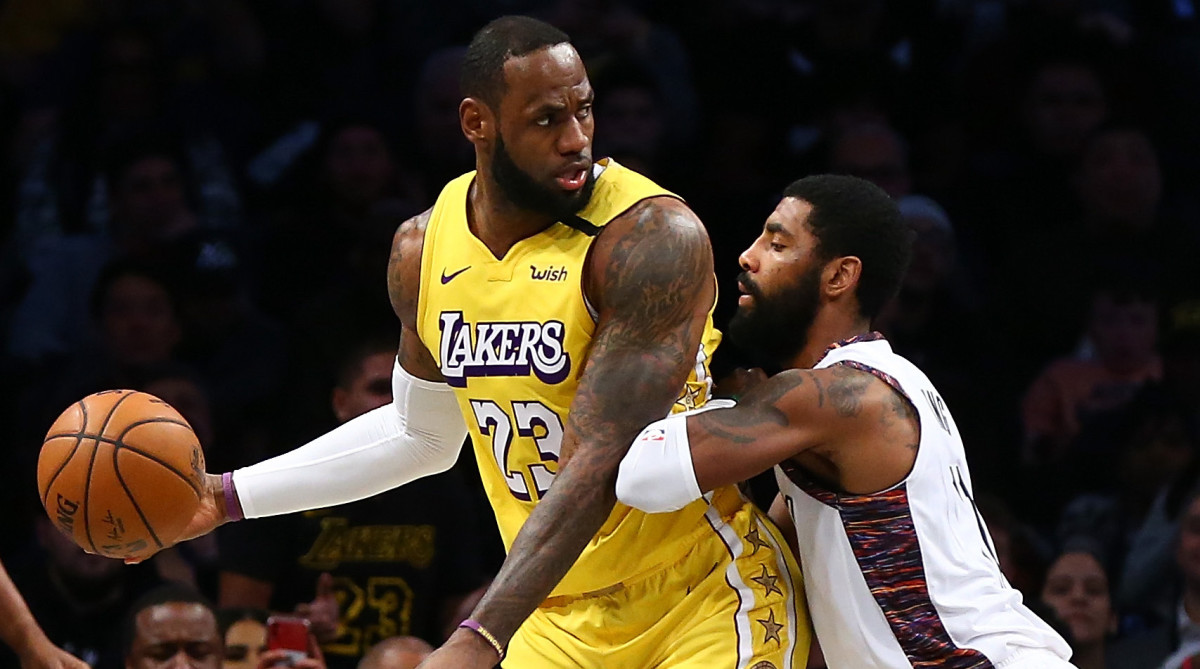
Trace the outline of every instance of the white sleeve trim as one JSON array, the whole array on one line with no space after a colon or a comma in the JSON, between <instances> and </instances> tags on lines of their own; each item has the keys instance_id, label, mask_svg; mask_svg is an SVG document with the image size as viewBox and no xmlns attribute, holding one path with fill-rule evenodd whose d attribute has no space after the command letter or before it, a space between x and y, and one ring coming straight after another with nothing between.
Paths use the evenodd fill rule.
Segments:
<instances>
[{"instance_id":1,"label":"white sleeve trim","mask_svg":"<svg viewBox=\"0 0 1200 669\"><path fill-rule=\"evenodd\" d=\"M393 402L355 418L293 451L233 472L233 480L244 515L248 518L277 515L347 503L371 496L421 477L445 471L454 465L468 432L453 391L447 384L415 378L397 363L392 371Z\"/></svg>"}]
</instances>

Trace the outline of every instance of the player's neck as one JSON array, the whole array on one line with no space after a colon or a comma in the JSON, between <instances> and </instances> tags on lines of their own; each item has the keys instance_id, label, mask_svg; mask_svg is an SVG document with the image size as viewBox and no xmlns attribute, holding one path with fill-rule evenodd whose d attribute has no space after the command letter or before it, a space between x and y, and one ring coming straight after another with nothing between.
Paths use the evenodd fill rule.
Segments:
<instances>
[{"instance_id":1,"label":"player's neck","mask_svg":"<svg viewBox=\"0 0 1200 669\"><path fill-rule=\"evenodd\" d=\"M503 258L509 249L519 241L537 234L549 227L555 222L551 217L517 207L502 194L498 185L484 174L480 173L474 181L468 193L467 217L469 230L487 246L497 258Z\"/></svg>"},{"instance_id":2,"label":"player's neck","mask_svg":"<svg viewBox=\"0 0 1200 669\"><path fill-rule=\"evenodd\" d=\"M824 309L818 314L809 330L807 342L804 348L787 363L786 368L809 369L815 366L825 355L830 345L870 331L870 321L856 315L851 316L829 309Z\"/></svg>"}]
</instances>

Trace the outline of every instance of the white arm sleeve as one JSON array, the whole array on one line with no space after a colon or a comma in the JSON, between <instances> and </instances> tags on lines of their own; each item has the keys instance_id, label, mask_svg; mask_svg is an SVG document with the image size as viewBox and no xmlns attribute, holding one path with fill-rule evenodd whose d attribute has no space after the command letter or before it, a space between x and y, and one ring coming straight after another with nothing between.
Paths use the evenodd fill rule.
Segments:
<instances>
[{"instance_id":1,"label":"white arm sleeve","mask_svg":"<svg viewBox=\"0 0 1200 669\"><path fill-rule=\"evenodd\" d=\"M688 440L686 416L679 414L652 423L642 430L619 465L616 492L619 501L632 507L651 513L675 511L703 497L696 478Z\"/></svg>"},{"instance_id":2,"label":"white arm sleeve","mask_svg":"<svg viewBox=\"0 0 1200 669\"><path fill-rule=\"evenodd\" d=\"M346 503L371 496L421 477L445 471L454 465L467 434L467 429L452 389L446 384L419 379L409 374L397 363L392 371L393 402L355 418L291 452L233 472L233 481L245 518L283 514Z\"/></svg>"}]
</instances>

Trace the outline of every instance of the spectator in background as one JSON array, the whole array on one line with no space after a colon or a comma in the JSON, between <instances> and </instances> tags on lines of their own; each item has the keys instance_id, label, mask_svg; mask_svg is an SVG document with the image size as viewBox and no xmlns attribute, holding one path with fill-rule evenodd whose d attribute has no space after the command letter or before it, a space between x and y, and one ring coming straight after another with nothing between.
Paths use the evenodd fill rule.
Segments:
<instances>
[{"instance_id":1,"label":"spectator in background","mask_svg":"<svg viewBox=\"0 0 1200 669\"><path fill-rule=\"evenodd\" d=\"M267 651L268 633L267 627L268 613L263 609L240 608L226 608L216 611L224 647L224 657L221 669L258 669L261 655Z\"/></svg>"},{"instance_id":2,"label":"spectator in background","mask_svg":"<svg viewBox=\"0 0 1200 669\"><path fill-rule=\"evenodd\" d=\"M374 242L371 214L373 208L386 200L405 199L397 161L390 141L379 124L364 118L347 118L327 124L311 154L297 166L287 198L275 210L267 212L263 230L257 242L250 266L257 270L254 282L259 290L258 301L270 315L288 323L309 297L334 283L351 268L352 254L365 239Z\"/></svg>"},{"instance_id":3,"label":"spectator in background","mask_svg":"<svg viewBox=\"0 0 1200 669\"><path fill-rule=\"evenodd\" d=\"M1110 89L1099 65L1070 34L1056 36L1057 43L1037 45L1052 52L1010 54L1003 62L1002 70L1012 69L1012 61L1019 62L1013 86L1004 86L1004 75L980 69L967 81L986 88L987 99L974 102L980 112L967 117L975 123L973 152L953 209L970 225L964 234L975 240L992 275L996 291L1011 290L1010 279L1033 264L1027 242L1031 236L1042 240L1072 228L1079 208L1073 197L1072 179L1087 141L1110 116ZM1032 287L1017 298L1018 302L1037 299ZM1051 322L1040 313L1030 320ZM1043 357L1042 349L1022 347Z\"/></svg>"},{"instance_id":4,"label":"spectator in background","mask_svg":"<svg viewBox=\"0 0 1200 669\"><path fill-rule=\"evenodd\" d=\"M1061 461L1066 456L1070 445L1086 422L1098 413L1115 409L1127 403L1144 383L1162 379L1162 361L1156 350L1158 317L1158 298L1154 291L1142 282L1108 277L1092 290L1090 314L1086 334L1092 355L1060 359L1048 366L1031 385L1023 401L1023 420L1025 432L1024 461L1031 464Z\"/></svg>"},{"instance_id":5,"label":"spectator in background","mask_svg":"<svg viewBox=\"0 0 1200 669\"><path fill-rule=\"evenodd\" d=\"M846 174L863 178L876 184L891 196L898 199L910 193L912 186L907 146L903 137L886 123L867 122L849 126L832 139L829 149L828 171L837 174Z\"/></svg>"},{"instance_id":6,"label":"spectator in background","mask_svg":"<svg viewBox=\"0 0 1200 669\"><path fill-rule=\"evenodd\" d=\"M1124 669L1180 669L1186 660L1200 653L1200 489L1194 489L1184 497L1174 553L1176 570L1175 575L1180 581L1179 597L1171 610L1170 616L1158 626L1122 641L1114 649L1114 665Z\"/></svg>"},{"instance_id":7,"label":"spectator in background","mask_svg":"<svg viewBox=\"0 0 1200 669\"><path fill-rule=\"evenodd\" d=\"M441 184L473 168L473 148L463 135L458 119L458 107L463 97L459 87L459 74L466 51L466 45L456 45L442 48L430 53L422 64L413 94L413 119L408 144L413 163L420 166L418 178L421 183L417 206L421 208L429 206L436 200Z\"/></svg>"},{"instance_id":8,"label":"spectator in background","mask_svg":"<svg viewBox=\"0 0 1200 669\"><path fill-rule=\"evenodd\" d=\"M47 637L30 612L23 598L16 589L4 567L0 563L0 618L5 621L4 626L0 628L0 638L16 655L23 669L86 669L88 665L54 645Z\"/></svg>"},{"instance_id":9,"label":"spectator in background","mask_svg":"<svg viewBox=\"0 0 1200 669\"><path fill-rule=\"evenodd\" d=\"M1125 665L1117 664L1107 659L1106 644L1109 637L1116 633L1118 620L1111 598L1111 586L1104 565L1085 542L1068 542L1067 546L1049 566L1041 593L1041 600L1053 609L1059 619L1067 625L1070 631L1069 641L1073 652L1070 662L1079 669L1125 669Z\"/></svg>"},{"instance_id":10,"label":"spectator in background","mask_svg":"<svg viewBox=\"0 0 1200 669\"><path fill-rule=\"evenodd\" d=\"M600 75L607 67L618 62L636 62L652 76L658 89L663 93L660 99L665 116L673 121L664 129L672 143L684 144L693 136L698 116L697 100L691 73L690 55L673 27L652 20L642 11L639 2L628 0L553 0L547 2L542 18L568 34L590 70Z\"/></svg>"},{"instance_id":11,"label":"spectator in background","mask_svg":"<svg viewBox=\"0 0 1200 669\"><path fill-rule=\"evenodd\" d=\"M614 158L620 163L670 187L673 180L677 180L678 161L671 151L666 131L667 123L661 92L651 74L634 62L616 62L602 70L595 82L597 93L595 114L598 122L606 128L606 134L597 140L596 155Z\"/></svg>"},{"instance_id":12,"label":"spectator in background","mask_svg":"<svg viewBox=\"0 0 1200 669\"><path fill-rule=\"evenodd\" d=\"M137 597L161 583L151 565L124 566L120 561L87 553L53 525L44 513L35 521L38 552L23 560L10 562L13 581L24 595L34 617L40 622L47 637L54 644L75 655L96 669L119 669L122 665L122 650L120 644L122 615Z\"/></svg>"},{"instance_id":13,"label":"spectator in background","mask_svg":"<svg viewBox=\"0 0 1200 669\"><path fill-rule=\"evenodd\" d=\"M1016 440L1014 421L998 420L996 407L1016 398L1018 391L1003 373L1011 355L987 319L982 297L963 263L956 229L944 208L928 196L908 194L896 200L902 217L914 233L911 260L896 297L883 308L874 325L887 336L895 351L922 367L954 411L959 429L973 445L972 456L980 466L976 481L986 487L998 484L1011 474L1012 458L1004 447ZM977 392L979 378L988 378L991 391L985 395ZM978 350L989 350L989 356L979 356Z\"/></svg>"},{"instance_id":14,"label":"spectator in background","mask_svg":"<svg viewBox=\"0 0 1200 669\"><path fill-rule=\"evenodd\" d=\"M1170 587L1157 579L1164 574L1165 556L1174 530L1168 519L1167 500L1181 473L1189 472L1196 458L1197 438L1183 406L1159 387L1147 387L1121 412L1095 420L1094 429L1083 434L1081 450L1059 470L1064 478L1061 489L1085 488L1089 491L1071 500L1062 513L1057 532L1059 537L1089 536L1101 548L1104 561L1116 573L1123 573L1145 591L1152 592ZM1143 610L1152 609L1155 603L1149 598L1130 603Z\"/></svg>"},{"instance_id":15,"label":"spectator in background","mask_svg":"<svg viewBox=\"0 0 1200 669\"><path fill-rule=\"evenodd\" d=\"M182 335L174 286L166 274L153 265L133 260L117 260L106 266L98 277L91 295L91 317L75 322L77 330L92 322L98 334L98 344L77 349L70 357L40 367L42 379L28 390L25 397L27 434L30 438L41 433L66 405L90 393L110 388L140 387L147 370L176 359L175 352Z\"/></svg>"},{"instance_id":16,"label":"spectator in background","mask_svg":"<svg viewBox=\"0 0 1200 669\"><path fill-rule=\"evenodd\" d=\"M266 314L254 298L244 249L225 235L200 234L178 243L169 258L177 274L179 314L183 332L177 356L193 368L203 380L210 408L215 448L208 450L213 466L244 466L269 452L267 417L275 414L283 391L291 336L276 319Z\"/></svg>"},{"instance_id":17,"label":"spectator in background","mask_svg":"<svg viewBox=\"0 0 1200 669\"><path fill-rule=\"evenodd\" d=\"M469 506L467 489L454 469L348 505L227 525L218 530L223 569L220 578L220 605L243 606L281 611L299 610L310 618L330 669L352 668L374 644L391 635L412 635L434 644L441 643L468 613L483 582L478 562L480 550L475 509ZM329 401L339 423L391 402L391 375L396 353L394 338L367 341L352 349L341 366Z\"/></svg>"},{"instance_id":18,"label":"spectator in background","mask_svg":"<svg viewBox=\"0 0 1200 669\"><path fill-rule=\"evenodd\" d=\"M391 637L376 644L359 662L356 669L415 669L434 649L430 644L418 638L409 637Z\"/></svg>"},{"instance_id":19,"label":"spectator in background","mask_svg":"<svg viewBox=\"0 0 1200 669\"><path fill-rule=\"evenodd\" d=\"M153 669L164 666L186 666L192 669L220 669L223 645L213 608L206 599L190 588L173 584L167 584L148 592L133 604L125 615L122 642L125 669Z\"/></svg>"},{"instance_id":20,"label":"spectator in background","mask_svg":"<svg viewBox=\"0 0 1200 669\"><path fill-rule=\"evenodd\" d=\"M73 351L93 341L95 331L87 326L88 301L101 268L117 259L132 259L148 264L156 263L177 243L199 227L188 201L185 175L180 160L172 147L158 138L147 137L123 146L121 152L113 157L108 173L111 225L110 231L48 238L28 255L29 287L15 311L11 325L9 351L16 358L33 362Z\"/></svg>"}]
</instances>

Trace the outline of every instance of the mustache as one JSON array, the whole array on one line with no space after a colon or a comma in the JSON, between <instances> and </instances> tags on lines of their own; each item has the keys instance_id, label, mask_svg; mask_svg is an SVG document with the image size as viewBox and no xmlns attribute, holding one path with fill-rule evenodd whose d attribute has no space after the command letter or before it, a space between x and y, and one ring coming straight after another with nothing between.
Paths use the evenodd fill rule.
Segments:
<instances>
[{"instance_id":1,"label":"mustache","mask_svg":"<svg viewBox=\"0 0 1200 669\"><path fill-rule=\"evenodd\" d=\"M744 271L737 276L737 281L745 287L750 295L757 298L761 297L762 293L760 287L751 279L749 273Z\"/></svg>"}]
</instances>

